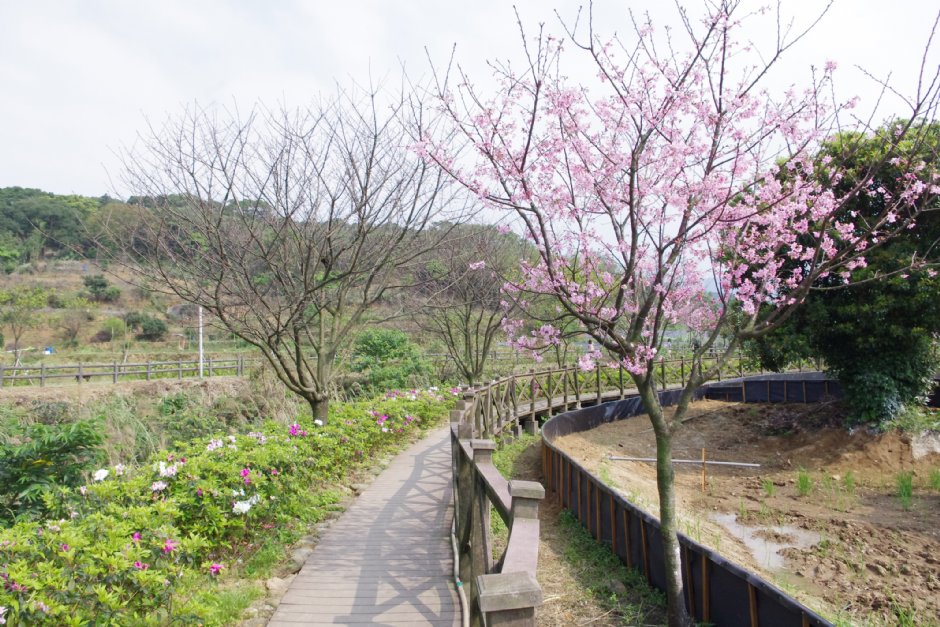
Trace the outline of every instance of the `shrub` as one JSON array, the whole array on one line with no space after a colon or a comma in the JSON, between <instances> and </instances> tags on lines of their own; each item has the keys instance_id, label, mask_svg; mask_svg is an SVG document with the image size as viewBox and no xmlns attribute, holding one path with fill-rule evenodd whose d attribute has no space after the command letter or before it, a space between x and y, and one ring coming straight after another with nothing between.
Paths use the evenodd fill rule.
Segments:
<instances>
[{"instance_id":1,"label":"shrub","mask_svg":"<svg viewBox=\"0 0 940 627\"><path fill-rule=\"evenodd\" d=\"M148 315L135 312L127 315L126 322L128 328L138 328L139 330L135 337L140 340L149 341L158 341L164 339L168 329L166 323L161 320Z\"/></svg>"},{"instance_id":2,"label":"shrub","mask_svg":"<svg viewBox=\"0 0 940 627\"><path fill-rule=\"evenodd\" d=\"M438 395L414 392L392 393L371 402L332 405L330 422L324 427L305 417L290 425L269 422L253 433L199 438L172 452L162 451L140 466L129 470L120 465L96 471L92 485L60 488L45 499L50 518L42 522L21 522L0 531L0 605L7 608L10 623L48 625L123 624L144 625L230 623L233 617L213 618L215 575L237 567L251 547L267 536L298 537L308 524L324 515L324 508L339 498L337 494L310 489L344 477L350 468L406 440L412 432L426 428L447 412L449 402ZM186 400L168 396L161 409L171 415L186 412Z\"/></svg>"},{"instance_id":3,"label":"shrub","mask_svg":"<svg viewBox=\"0 0 940 627\"><path fill-rule=\"evenodd\" d=\"M117 301L120 297L121 293L120 289L115 286L111 286L106 278L102 275L93 275L83 277L83 282L88 293L90 301L112 303Z\"/></svg>"},{"instance_id":4,"label":"shrub","mask_svg":"<svg viewBox=\"0 0 940 627\"><path fill-rule=\"evenodd\" d=\"M62 487L73 487L82 483L84 473L100 461L103 436L100 424L92 421L81 421L73 423L55 425L35 424L25 427L20 438L21 442L14 441L0 444L0 521L15 518L30 518L48 514L45 499L53 490Z\"/></svg>"},{"instance_id":5,"label":"shrub","mask_svg":"<svg viewBox=\"0 0 940 627\"><path fill-rule=\"evenodd\" d=\"M363 373L368 377L368 385L374 391L379 391L410 386L425 380L432 371L431 365L421 354L419 349L404 332L390 329L375 328L365 330L356 337L352 355L350 370L354 372Z\"/></svg>"}]
</instances>

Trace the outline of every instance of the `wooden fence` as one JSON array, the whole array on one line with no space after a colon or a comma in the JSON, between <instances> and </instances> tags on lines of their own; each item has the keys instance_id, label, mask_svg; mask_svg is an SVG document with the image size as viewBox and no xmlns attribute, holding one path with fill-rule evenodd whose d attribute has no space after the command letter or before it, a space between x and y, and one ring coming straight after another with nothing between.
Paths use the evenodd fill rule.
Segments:
<instances>
[{"instance_id":1,"label":"wooden fence","mask_svg":"<svg viewBox=\"0 0 940 627\"><path fill-rule=\"evenodd\" d=\"M571 367L507 376L468 392L451 413L456 538L461 583L467 592L471 624L535 626L535 610L543 600L536 578L539 535L538 506L546 491L540 483L506 480L491 463L496 438L518 434L522 429L535 434L540 419L587 407L590 414L579 418L576 410L558 419L578 421L577 431L643 411L628 374L620 367L598 367L588 372ZM543 433L543 474L555 499L573 511L585 527L630 567L640 569L652 585L662 586L662 561L658 521L615 493L551 444ZM829 623L756 575L746 571L680 535L690 611L707 620L750 627L765 625L823 626ZM758 401L756 390L767 390L767 401L788 401L787 382L745 382L739 365L733 381L710 384L719 397L733 390L743 398ZM689 364L683 360L660 362L662 394L674 396L688 379ZM494 557L490 522L493 509L511 531L504 554ZM724 590L737 599L742 585L747 603L717 604ZM828 393L830 384L821 376L818 381L798 382L794 390L816 386ZM783 386L784 396L778 399L774 386Z\"/></svg>"},{"instance_id":2,"label":"wooden fence","mask_svg":"<svg viewBox=\"0 0 940 627\"><path fill-rule=\"evenodd\" d=\"M86 364L58 365L18 366L14 367L0 365L0 388L21 385L38 385L42 388L48 384L79 383L106 380L116 383L121 380L179 379L200 376L199 360L180 360L173 361L135 363ZM235 358L221 359L207 359L203 361L203 376L243 375L253 361L240 356Z\"/></svg>"}]
</instances>

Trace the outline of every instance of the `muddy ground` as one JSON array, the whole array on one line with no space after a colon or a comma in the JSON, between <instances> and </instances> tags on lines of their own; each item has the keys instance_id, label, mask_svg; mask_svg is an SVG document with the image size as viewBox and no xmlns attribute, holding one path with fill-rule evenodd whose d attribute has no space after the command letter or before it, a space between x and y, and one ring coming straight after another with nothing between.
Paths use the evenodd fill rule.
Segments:
<instances>
[{"instance_id":1,"label":"muddy ground","mask_svg":"<svg viewBox=\"0 0 940 627\"><path fill-rule=\"evenodd\" d=\"M936 485L940 471L940 434L905 435L893 432L879 434L860 429L850 432L839 426L843 409L839 404L807 405L786 404L764 405L699 401L693 407L675 442L674 459L700 459L704 447L708 459L761 464L759 468L707 467L706 488L703 493L701 465L676 465L682 532L770 580L822 614L854 624L896 624L910 617L913 624L940 625L940 489ZM609 460L608 456L655 457L654 437L647 419L641 416L559 439L558 445L582 464L633 501L658 515L654 467L650 463ZM913 472L913 497L906 503L898 494L898 475Z\"/></svg>"}]
</instances>

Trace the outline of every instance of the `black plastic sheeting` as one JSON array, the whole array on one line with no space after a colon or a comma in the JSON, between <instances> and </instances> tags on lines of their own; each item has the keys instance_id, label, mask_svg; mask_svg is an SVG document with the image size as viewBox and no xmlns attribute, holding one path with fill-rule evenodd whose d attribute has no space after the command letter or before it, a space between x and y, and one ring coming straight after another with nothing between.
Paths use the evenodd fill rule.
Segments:
<instances>
[{"instance_id":1,"label":"black plastic sheeting","mask_svg":"<svg viewBox=\"0 0 940 627\"><path fill-rule=\"evenodd\" d=\"M546 447L546 488L559 494L563 504L572 511L597 540L609 546L625 564L640 571L654 587L664 590L666 582L661 537L658 520L625 499L552 445L554 438L592 429L603 424L645 413L639 397L625 399L567 412L550 419L543 425L542 434ZM686 590L686 605L695 619L723 627L779 627L832 626L828 621L758 576L730 562L717 553L680 533L683 577ZM721 382L706 385L697 393L697 397L750 402L810 402L841 396L841 390L836 383L817 373L802 373L791 375L768 375ZM679 391L660 392L662 405L673 405L678 399Z\"/></svg>"}]
</instances>

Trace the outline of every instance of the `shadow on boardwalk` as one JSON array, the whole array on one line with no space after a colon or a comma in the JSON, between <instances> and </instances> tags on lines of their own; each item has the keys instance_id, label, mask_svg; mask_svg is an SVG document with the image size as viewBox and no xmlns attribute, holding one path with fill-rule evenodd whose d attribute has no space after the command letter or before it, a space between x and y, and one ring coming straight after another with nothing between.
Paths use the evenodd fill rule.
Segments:
<instances>
[{"instance_id":1,"label":"shadow on boardwalk","mask_svg":"<svg viewBox=\"0 0 940 627\"><path fill-rule=\"evenodd\" d=\"M290 625L460 625L460 609L453 582L453 565L450 538L452 511L451 456L447 427L435 431L397 456L322 538L291 585L269 623L271 627Z\"/></svg>"}]
</instances>

